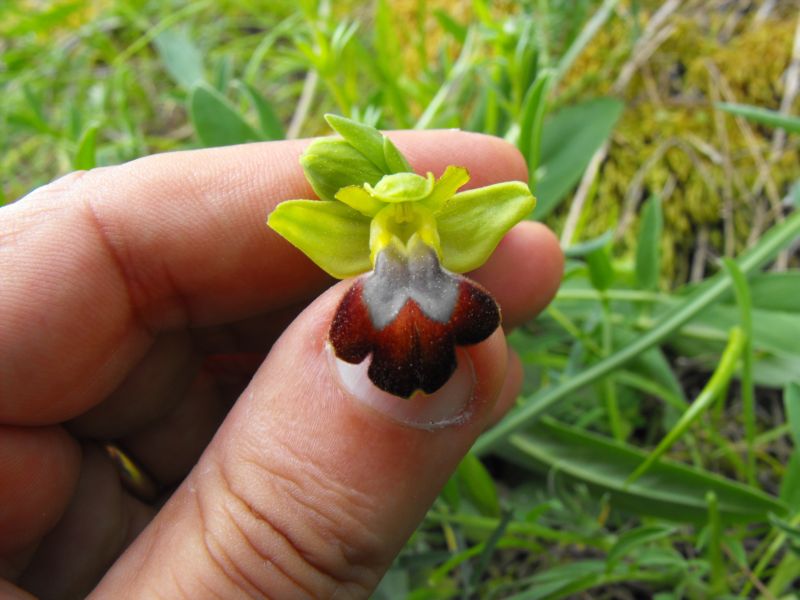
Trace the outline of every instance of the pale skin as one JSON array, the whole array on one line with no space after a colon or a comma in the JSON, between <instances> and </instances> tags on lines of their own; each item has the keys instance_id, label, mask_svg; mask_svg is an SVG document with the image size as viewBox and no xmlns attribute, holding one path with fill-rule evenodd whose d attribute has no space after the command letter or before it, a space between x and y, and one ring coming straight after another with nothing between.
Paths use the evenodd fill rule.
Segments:
<instances>
[{"instance_id":1,"label":"pale skin","mask_svg":"<svg viewBox=\"0 0 800 600\"><path fill-rule=\"evenodd\" d=\"M119 166L66 175L0 212L0 596L26 598L25 588L45 598L76 597L92 591L95 598L368 597L476 437L511 407L521 383L521 367L499 328L488 340L467 349L475 370L474 410L464 423L431 431L409 427L360 403L344 391L331 370L325 347L327 327L349 282L337 284L264 224L268 211L283 199L314 197L297 162L305 140L156 155ZM564 262L557 241L544 226L526 221L510 230L488 262L472 274L501 304L505 330L536 316L556 293ZM472 177L468 188L526 178L524 161L512 146L491 137L454 131L393 133L391 137L418 172L440 174L450 163L468 168ZM116 440L166 489L177 486L172 496L157 508L126 493L107 457L92 440ZM208 369L207 356L223 354L229 361Z\"/></svg>"}]
</instances>

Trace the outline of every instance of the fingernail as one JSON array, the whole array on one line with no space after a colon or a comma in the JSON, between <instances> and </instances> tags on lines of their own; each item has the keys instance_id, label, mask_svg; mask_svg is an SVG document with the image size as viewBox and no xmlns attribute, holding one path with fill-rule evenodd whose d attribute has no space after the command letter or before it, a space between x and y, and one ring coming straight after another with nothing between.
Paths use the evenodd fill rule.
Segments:
<instances>
[{"instance_id":1,"label":"fingernail","mask_svg":"<svg viewBox=\"0 0 800 600\"><path fill-rule=\"evenodd\" d=\"M399 397L380 390L370 381L367 372L371 358L369 357L359 364L351 364L336 357L329 343L327 349L331 367L343 389L353 398L367 407L409 427L432 430L460 424L466 421L471 415L475 388L475 373L468 353L460 348L456 349L458 365L455 372L444 386L432 394L418 392L408 399Z\"/></svg>"}]
</instances>

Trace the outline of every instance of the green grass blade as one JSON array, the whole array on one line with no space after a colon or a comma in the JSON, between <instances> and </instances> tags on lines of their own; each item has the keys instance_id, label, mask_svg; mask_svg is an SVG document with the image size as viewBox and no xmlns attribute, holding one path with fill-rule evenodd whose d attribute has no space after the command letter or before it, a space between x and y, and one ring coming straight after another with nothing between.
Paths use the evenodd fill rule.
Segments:
<instances>
[{"instance_id":1,"label":"green grass blade","mask_svg":"<svg viewBox=\"0 0 800 600\"><path fill-rule=\"evenodd\" d=\"M716 107L726 112L743 117L749 120L769 126L783 129L791 133L800 133L800 118L783 114L775 111L759 107L741 104L729 103L716 103Z\"/></svg>"},{"instance_id":2,"label":"green grass blade","mask_svg":"<svg viewBox=\"0 0 800 600\"><path fill-rule=\"evenodd\" d=\"M73 163L73 167L77 170L91 169L96 166L96 141L99 128L99 124L93 124L85 130L80 139Z\"/></svg>"},{"instance_id":3,"label":"green grass blade","mask_svg":"<svg viewBox=\"0 0 800 600\"><path fill-rule=\"evenodd\" d=\"M586 24L579 35L575 39L559 61L557 72L557 77L559 81L564 77L582 51L589 43L608 20L619 2L619 0L605 0L600 7Z\"/></svg>"},{"instance_id":4,"label":"green grass blade","mask_svg":"<svg viewBox=\"0 0 800 600\"><path fill-rule=\"evenodd\" d=\"M627 476L647 455L643 450L567 425L546 417L535 424L528 433L514 435L496 450L504 458L524 468L543 473L554 472L570 480L583 483L599 493L608 493L613 505L637 514L664 518L675 522L705 524L708 518L707 491L713 491L718 499L720 516L723 522L766 522L769 513L786 514L787 508L781 501L749 486L729 480L712 473L667 460L657 463L638 480L630 484L626 482Z\"/></svg>"},{"instance_id":5,"label":"green grass blade","mask_svg":"<svg viewBox=\"0 0 800 600\"><path fill-rule=\"evenodd\" d=\"M531 188L535 193L536 175L540 163L542 130L547 106L547 97L554 71L550 69L543 69L539 73L524 98L519 125L519 131L518 148L525 158L528 166Z\"/></svg>"},{"instance_id":6,"label":"green grass blade","mask_svg":"<svg viewBox=\"0 0 800 600\"><path fill-rule=\"evenodd\" d=\"M643 207L636 251L635 272L639 288L649 290L655 290L658 286L660 271L660 245L662 236L663 222L661 199L657 196L652 196Z\"/></svg>"},{"instance_id":7,"label":"green grass blade","mask_svg":"<svg viewBox=\"0 0 800 600\"><path fill-rule=\"evenodd\" d=\"M744 344L742 356L741 383L741 388L743 407L743 417L747 449L747 480L752 485L756 485L756 466L754 442L756 434L755 405L755 391L753 375L753 363L754 359L753 350L752 301L747 280L738 265L732 260L725 257L722 261L726 271L731 278L733 283L735 295L740 312L740 322L744 337Z\"/></svg>"},{"instance_id":8,"label":"green grass blade","mask_svg":"<svg viewBox=\"0 0 800 600\"><path fill-rule=\"evenodd\" d=\"M663 455L711 405L727 387L728 383L733 376L744 347L745 337L741 329L737 327L731 331L729 342L719 361L719 365L706 385L698 396L681 417L678 422L662 440L646 459L628 478L629 483L638 479L660 459Z\"/></svg>"},{"instance_id":9,"label":"green grass blade","mask_svg":"<svg viewBox=\"0 0 800 600\"><path fill-rule=\"evenodd\" d=\"M725 578L726 571L722 553L722 524L719 512L719 503L716 495L713 491L709 491L706 495L708 507L708 525L707 548L707 555L710 566L710 591L713 597L717 598L722 596L726 593L727 589Z\"/></svg>"},{"instance_id":10,"label":"green grass blade","mask_svg":"<svg viewBox=\"0 0 800 600\"><path fill-rule=\"evenodd\" d=\"M610 372L624 365L651 347L659 343L683 326L701 311L720 299L731 289L731 279L722 273L709 280L709 284L677 305L662 317L654 327L640 336L635 341L572 377L539 391L530 397L521 408L513 411L502 421L478 439L473 449L480 456L514 432L532 423L556 403L575 396L575 392L587 385L595 382ZM800 211L791 214L783 223L777 225L764 235L759 243L748 252L738 259L737 263L745 275L751 274L770 260L783 248L800 234Z\"/></svg>"}]
</instances>

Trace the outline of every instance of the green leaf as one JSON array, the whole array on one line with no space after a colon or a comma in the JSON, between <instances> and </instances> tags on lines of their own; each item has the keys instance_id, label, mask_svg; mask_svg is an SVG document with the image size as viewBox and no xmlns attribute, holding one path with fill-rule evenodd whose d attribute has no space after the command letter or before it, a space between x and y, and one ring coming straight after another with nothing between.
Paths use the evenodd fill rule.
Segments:
<instances>
[{"instance_id":1,"label":"green leaf","mask_svg":"<svg viewBox=\"0 0 800 600\"><path fill-rule=\"evenodd\" d=\"M283 126L272 105L254 87L247 83L242 81L236 81L236 85L243 90L257 111L261 133L263 134L263 139L268 140L281 140L285 139L285 133Z\"/></svg>"},{"instance_id":2,"label":"green leaf","mask_svg":"<svg viewBox=\"0 0 800 600\"><path fill-rule=\"evenodd\" d=\"M780 486L779 498L789 506L795 507L800 506L800 448L795 447L786 465Z\"/></svg>"},{"instance_id":3,"label":"green leaf","mask_svg":"<svg viewBox=\"0 0 800 600\"><path fill-rule=\"evenodd\" d=\"M741 104L731 103L716 103L716 107L722 110L745 118L749 120L770 126L783 129L791 133L800 133L800 118L795 116L785 115L775 111L759 107Z\"/></svg>"},{"instance_id":4,"label":"green leaf","mask_svg":"<svg viewBox=\"0 0 800 600\"><path fill-rule=\"evenodd\" d=\"M161 32L154 38L153 42L164 66L170 76L175 82L186 90L191 90L194 85L204 79L203 62L203 57L201 52L191 39L188 27L172 27Z\"/></svg>"},{"instance_id":5,"label":"green leaf","mask_svg":"<svg viewBox=\"0 0 800 600\"><path fill-rule=\"evenodd\" d=\"M668 310L661 315L653 327L638 337L633 343L621 348L573 376L541 389L527 399L522 406L511 411L505 419L483 434L472 447L479 456L515 431L529 425L557 403L567 403L572 399L579 397L578 393L582 388L599 380L631 361L644 351L658 344L673 334L705 309L717 302L731 290L731 281L724 273L711 279L702 287L679 302L672 304ZM736 260L745 275L749 275L774 258L780 250L793 241L800 233L800 211L789 215L784 222L774 226L759 240L758 244Z\"/></svg>"},{"instance_id":6,"label":"green leaf","mask_svg":"<svg viewBox=\"0 0 800 600\"><path fill-rule=\"evenodd\" d=\"M314 262L333 277L343 279L371 270L369 258L369 219L342 203L334 201L291 200L280 203L269 216L268 225L302 251Z\"/></svg>"},{"instance_id":7,"label":"green leaf","mask_svg":"<svg viewBox=\"0 0 800 600\"><path fill-rule=\"evenodd\" d=\"M540 164L543 124L547 106L547 97L554 74L552 69L542 69L528 90L523 101L519 126L518 148L525 158L532 178L533 189L535 189L536 181L535 177Z\"/></svg>"},{"instance_id":8,"label":"green leaf","mask_svg":"<svg viewBox=\"0 0 800 600\"><path fill-rule=\"evenodd\" d=\"M383 151L389 173L413 172L413 169L405 157L397 148L389 138L384 136L383 141Z\"/></svg>"},{"instance_id":9,"label":"green leaf","mask_svg":"<svg viewBox=\"0 0 800 600\"><path fill-rule=\"evenodd\" d=\"M91 169L96 166L96 139L99 128L99 124L92 124L84 131L79 142L73 163L73 167L78 170Z\"/></svg>"},{"instance_id":10,"label":"green leaf","mask_svg":"<svg viewBox=\"0 0 800 600\"><path fill-rule=\"evenodd\" d=\"M222 146L261 140L261 136L255 130L239 113L233 105L216 90L204 82L199 82L193 87L189 99L189 108L192 122L199 138L204 146Z\"/></svg>"},{"instance_id":11,"label":"green leaf","mask_svg":"<svg viewBox=\"0 0 800 600\"><path fill-rule=\"evenodd\" d=\"M476 269L487 260L505 233L516 223L530 213L536 201L525 184L520 182L506 182L457 194L444 204L435 215L439 233L444 266L449 270L460 273Z\"/></svg>"},{"instance_id":12,"label":"green leaf","mask_svg":"<svg viewBox=\"0 0 800 600\"><path fill-rule=\"evenodd\" d=\"M609 247L607 245L596 249L586 255L585 259L589 270L589 276L592 286L599 291L607 290L611 286L614 281L614 270Z\"/></svg>"},{"instance_id":13,"label":"green leaf","mask_svg":"<svg viewBox=\"0 0 800 600\"><path fill-rule=\"evenodd\" d=\"M645 525L626 532L622 534L608 552L606 559L610 569L623 558L635 550L648 543L662 539L671 535L676 531L675 527L661 524L655 525Z\"/></svg>"},{"instance_id":14,"label":"green leaf","mask_svg":"<svg viewBox=\"0 0 800 600\"><path fill-rule=\"evenodd\" d=\"M377 168L384 173L390 173L384 154L384 136L374 128L334 114L326 114L325 118L332 129L341 135L344 140L357 150Z\"/></svg>"},{"instance_id":15,"label":"green leaf","mask_svg":"<svg viewBox=\"0 0 800 600\"><path fill-rule=\"evenodd\" d=\"M311 143L301 157L300 161L308 180L321 200L334 200L336 193L341 189L348 186L362 186L365 182L374 185L386 174L377 167L360 152L345 140L329 138L322 138Z\"/></svg>"},{"instance_id":16,"label":"green leaf","mask_svg":"<svg viewBox=\"0 0 800 600\"><path fill-rule=\"evenodd\" d=\"M718 498L720 515L724 522L765 522L770 511L783 516L788 508L777 499L751 487L724 478L712 473L667 460L657 463L637 481L626 485L627 475L646 458L647 454L635 447L592 434L545 417L538 422L525 434L514 434L503 444L496 448L499 453L516 464L540 472L556 472L572 480L584 483L599 493L609 493L612 504L636 514L659 517L678 522L706 523L708 516L706 492L713 491Z\"/></svg>"},{"instance_id":17,"label":"green leaf","mask_svg":"<svg viewBox=\"0 0 800 600\"><path fill-rule=\"evenodd\" d=\"M738 362L745 346L745 337L741 328L735 326L731 331L729 341L712 376L696 398L674 426L648 456L646 460L634 470L628 481L631 482L639 478L658 461L661 457L713 403L727 386L733 375Z\"/></svg>"},{"instance_id":18,"label":"green leaf","mask_svg":"<svg viewBox=\"0 0 800 600\"><path fill-rule=\"evenodd\" d=\"M787 385L784 391L784 400L786 417L786 421L789 423L793 442L795 448L800 449L800 383L792 383Z\"/></svg>"},{"instance_id":19,"label":"green leaf","mask_svg":"<svg viewBox=\"0 0 800 600\"><path fill-rule=\"evenodd\" d=\"M609 245L613 239L614 229L610 229L595 238L574 244L563 250L566 258L580 258L584 257L598 249Z\"/></svg>"},{"instance_id":20,"label":"green leaf","mask_svg":"<svg viewBox=\"0 0 800 600\"><path fill-rule=\"evenodd\" d=\"M660 245L663 226L663 217L660 197L652 196L644 205L642 212L636 252L635 273L640 288L644 289L655 290L658 286L660 271Z\"/></svg>"},{"instance_id":21,"label":"green leaf","mask_svg":"<svg viewBox=\"0 0 800 600\"><path fill-rule=\"evenodd\" d=\"M609 98L600 98L562 109L544 123L541 145L540 179L536 180L534 190L539 201L533 218L540 219L552 212L571 189L579 180L594 154L608 138L622 112L624 106L622 102Z\"/></svg>"},{"instance_id":22,"label":"green leaf","mask_svg":"<svg viewBox=\"0 0 800 600\"><path fill-rule=\"evenodd\" d=\"M750 281L750 289L753 304L755 308L791 313L800 313L800 304L797 300L800 296L800 270L782 272L773 272L756 275Z\"/></svg>"},{"instance_id":23,"label":"green leaf","mask_svg":"<svg viewBox=\"0 0 800 600\"><path fill-rule=\"evenodd\" d=\"M479 459L469 452L461 462L457 470L459 482L464 495L476 506L482 515L492 517L500 516L500 506L496 488L492 478Z\"/></svg>"}]
</instances>

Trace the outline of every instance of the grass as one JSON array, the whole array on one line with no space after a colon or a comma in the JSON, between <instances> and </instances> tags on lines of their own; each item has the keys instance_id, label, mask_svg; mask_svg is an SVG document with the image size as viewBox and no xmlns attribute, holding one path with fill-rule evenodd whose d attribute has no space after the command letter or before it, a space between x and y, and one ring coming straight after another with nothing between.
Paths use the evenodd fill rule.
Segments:
<instances>
[{"instance_id":1,"label":"grass","mask_svg":"<svg viewBox=\"0 0 800 600\"><path fill-rule=\"evenodd\" d=\"M63 0L40 5L0 5L0 88L5 99L0 107L0 202L6 202L71 169L116 163L165 150L311 135L326 130L320 115L331 110L384 127L458 127L504 136L523 151L540 204L536 214L562 234L569 263L560 292L548 311L510 336L527 372L524 389L511 416L480 438L387 575L375 598L750 597L789 598L798 584L800 524L800 352L800 273L789 250L800 234L800 212L769 213L776 224L735 260L717 263L708 279L685 286L661 280L665 201L643 188L634 251L610 234L581 240L598 186L598 172L620 114L629 109L620 98L574 98L566 81L599 31L624 26L634 48L649 48L654 3L646 2L539 0L519 3L515 11L486 2L271 2L269 12L250 2L82 2ZM798 120L763 108L722 105L720 109L796 133ZM797 193L780 189L790 205Z\"/></svg>"}]
</instances>

